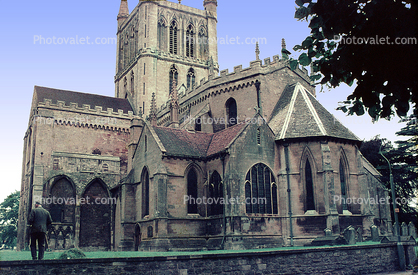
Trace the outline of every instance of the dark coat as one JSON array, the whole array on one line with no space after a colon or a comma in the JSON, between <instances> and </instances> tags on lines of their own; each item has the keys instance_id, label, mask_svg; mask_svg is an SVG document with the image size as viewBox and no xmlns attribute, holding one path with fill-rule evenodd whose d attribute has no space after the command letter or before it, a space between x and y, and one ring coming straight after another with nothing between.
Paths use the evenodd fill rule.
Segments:
<instances>
[{"instance_id":1,"label":"dark coat","mask_svg":"<svg viewBox=\"0 0 418 275\"><path fill-rule=\"evenodd\" d=\"M31 226L31 233L41 232L43 233L47 233L48 226L52 223L52 220L49 212L40 206L36 208L32 209L32 210L29 216L29 220L28 221Z\"/></svg>"}]
</instances>

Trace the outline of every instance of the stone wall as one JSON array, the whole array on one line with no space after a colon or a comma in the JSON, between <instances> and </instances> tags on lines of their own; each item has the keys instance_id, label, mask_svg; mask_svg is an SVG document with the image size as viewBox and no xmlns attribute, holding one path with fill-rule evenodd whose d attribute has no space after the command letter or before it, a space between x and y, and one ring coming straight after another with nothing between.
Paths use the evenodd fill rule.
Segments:
<instances>
[{"instance_id":1,"label":"stone wall","mask_svg":"<svg viewBox=\"0 0 418 275\"><path fill-rule=\"evenodd\" d=\"M6 261L0 262L0 273L6 274L77 274L81 273L88 274L177 274L185 275L190 274L334 274L366 274L397 271L397 259L396 244L379 244L375 245L301 249L217 254L199 254L179 256L164 256L133 258L103 259L50 260L38 261ZM412 250L414 246L408 246L408 250Z\"/></svg>"}]
</instances>

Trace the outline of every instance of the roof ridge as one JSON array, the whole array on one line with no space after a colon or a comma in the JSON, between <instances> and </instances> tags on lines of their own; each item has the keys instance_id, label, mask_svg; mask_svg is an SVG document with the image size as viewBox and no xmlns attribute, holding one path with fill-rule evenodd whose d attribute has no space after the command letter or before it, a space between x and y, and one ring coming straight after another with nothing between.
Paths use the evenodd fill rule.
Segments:
<instances>
[{"instance_id":1,"label":"roof ridge","mask_svg":"<svg viewBox=\"0 0 418 275\"><path fill-rule=\"evenodd\" d=\"M296 89L298 89L303 97L303 98L307 105L309 110L313 116L317 125L319 128L322 134L326 137L327 133L323 124L317 112L309 98L307 94L306 93L306 89L298 82L295 88Z\"/></svg>"},{"instance_id":2,"label":"roof ridge","mask_svg":"<svg viewBox=\"0 0 418 275\"><path fill-rule=\"evenodd\" d=\"M293 112L294 107L298 93L299 92L296 88L296 84L293 91L293 94L291 100L289 104L289 108L285 118L285 121L282 130L280 134L280 139L284 139L286 133L288 128L291 116Z\"/></svg>"},{"instance_id":3,"label":"roof ridge","mask_svg":"<svg viewBox=\"0 0 418 275\"><path fill-rule=\"evenodd\" d=\"M333 118L335 122L336 121L342 125L346 130L356 138L359 140L362 140L347 127L336 117L326 109L324 108ZM311 94L312 97L316 102L317 103L323 107L321 103L319 101L315 96Z\"/></svg>"},{"instance_id":4,"label":"roof ridge","mask_svg":"<svg viewBox=\"0 0 418 275\"><path fill-rule=\"evenodd\" d=\"M123 100L123 101L127 100L123 98L119 98L111 96L96 94L84 92L75 91L71 90L67 90L55 88L53 88L42 86L35 85L35 90L36 92L36 88L40 88L52 90L59 92L68 92L75 93L79 94L88 95L99 97L104 97L119 100Z\"/></svg>"}]
</instances>

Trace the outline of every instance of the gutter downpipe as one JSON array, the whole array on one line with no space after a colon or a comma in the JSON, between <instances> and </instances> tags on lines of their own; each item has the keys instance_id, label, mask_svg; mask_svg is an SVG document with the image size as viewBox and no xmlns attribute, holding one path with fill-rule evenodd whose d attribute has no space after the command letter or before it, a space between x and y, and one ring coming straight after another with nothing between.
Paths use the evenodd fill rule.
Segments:
<instances>
[{"instance_id":1,"label":"gutter downpipe","mask_svg":"<svg viewBox=\"0 0 418 275\"><path fill-rule=\"evenodd\" d=\"M289 221L290 241L290 246L294 247L293 234L292 213L291 195L290 182L290 173L289 154L289 150L288 148L289 144L285 142L284 147L285 157L286 169L287 189L288 197Z\"/></svg>"},{"instance_id":2,"label":"gutter downpipe","mask_svg":"<svg viewBox=\"0 0 418 275\"><path fill-rule=\"evenodd\" d=\"M226 205L224 202L223 207L223 236L221 244L221 249L224 250L225 241L226 237ZM224 154L221 158L222 162L222 176L223 182L222 184L223 194L224 198L226 193L225 174L225 157Z\"/></svg>"}]
</instances>

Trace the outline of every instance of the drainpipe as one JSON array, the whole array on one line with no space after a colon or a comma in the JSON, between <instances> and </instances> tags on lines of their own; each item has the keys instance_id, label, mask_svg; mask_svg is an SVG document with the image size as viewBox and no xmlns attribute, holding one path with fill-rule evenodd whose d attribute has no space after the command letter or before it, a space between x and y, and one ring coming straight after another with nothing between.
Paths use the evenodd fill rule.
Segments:
<instances>
[{"instance_id":1,"label":"drainpipe","mask_svg":"<svg viewBox=\"0 0 418 275\"><path fill-rule=\"evenodd\" d=\"M226 203L224 203L223 206L223 236L221 244L221 249L223 250L226 237ZM222 163L222 176L223 182L222 186L223 190L223 195L225 199L226 192L225 175L225 156L223 156L221 157Z\"/></svg>"},{"instance_id":2,"label":"drainpipe","mask_svg":"<svg viewBox=\"0 0 418 275\"><path fill-rule=\"evenodd\" d=\"M292 214L291 194L290 183L290 176L289 171L290 173L289 156L289 152L288 148L289 144L285 142L284 147L285 156L286 170L287 187L288 197L289 221L290 241L290 246L294 247L293 238L293 233Z\"/></svg>"}]
</instances>

